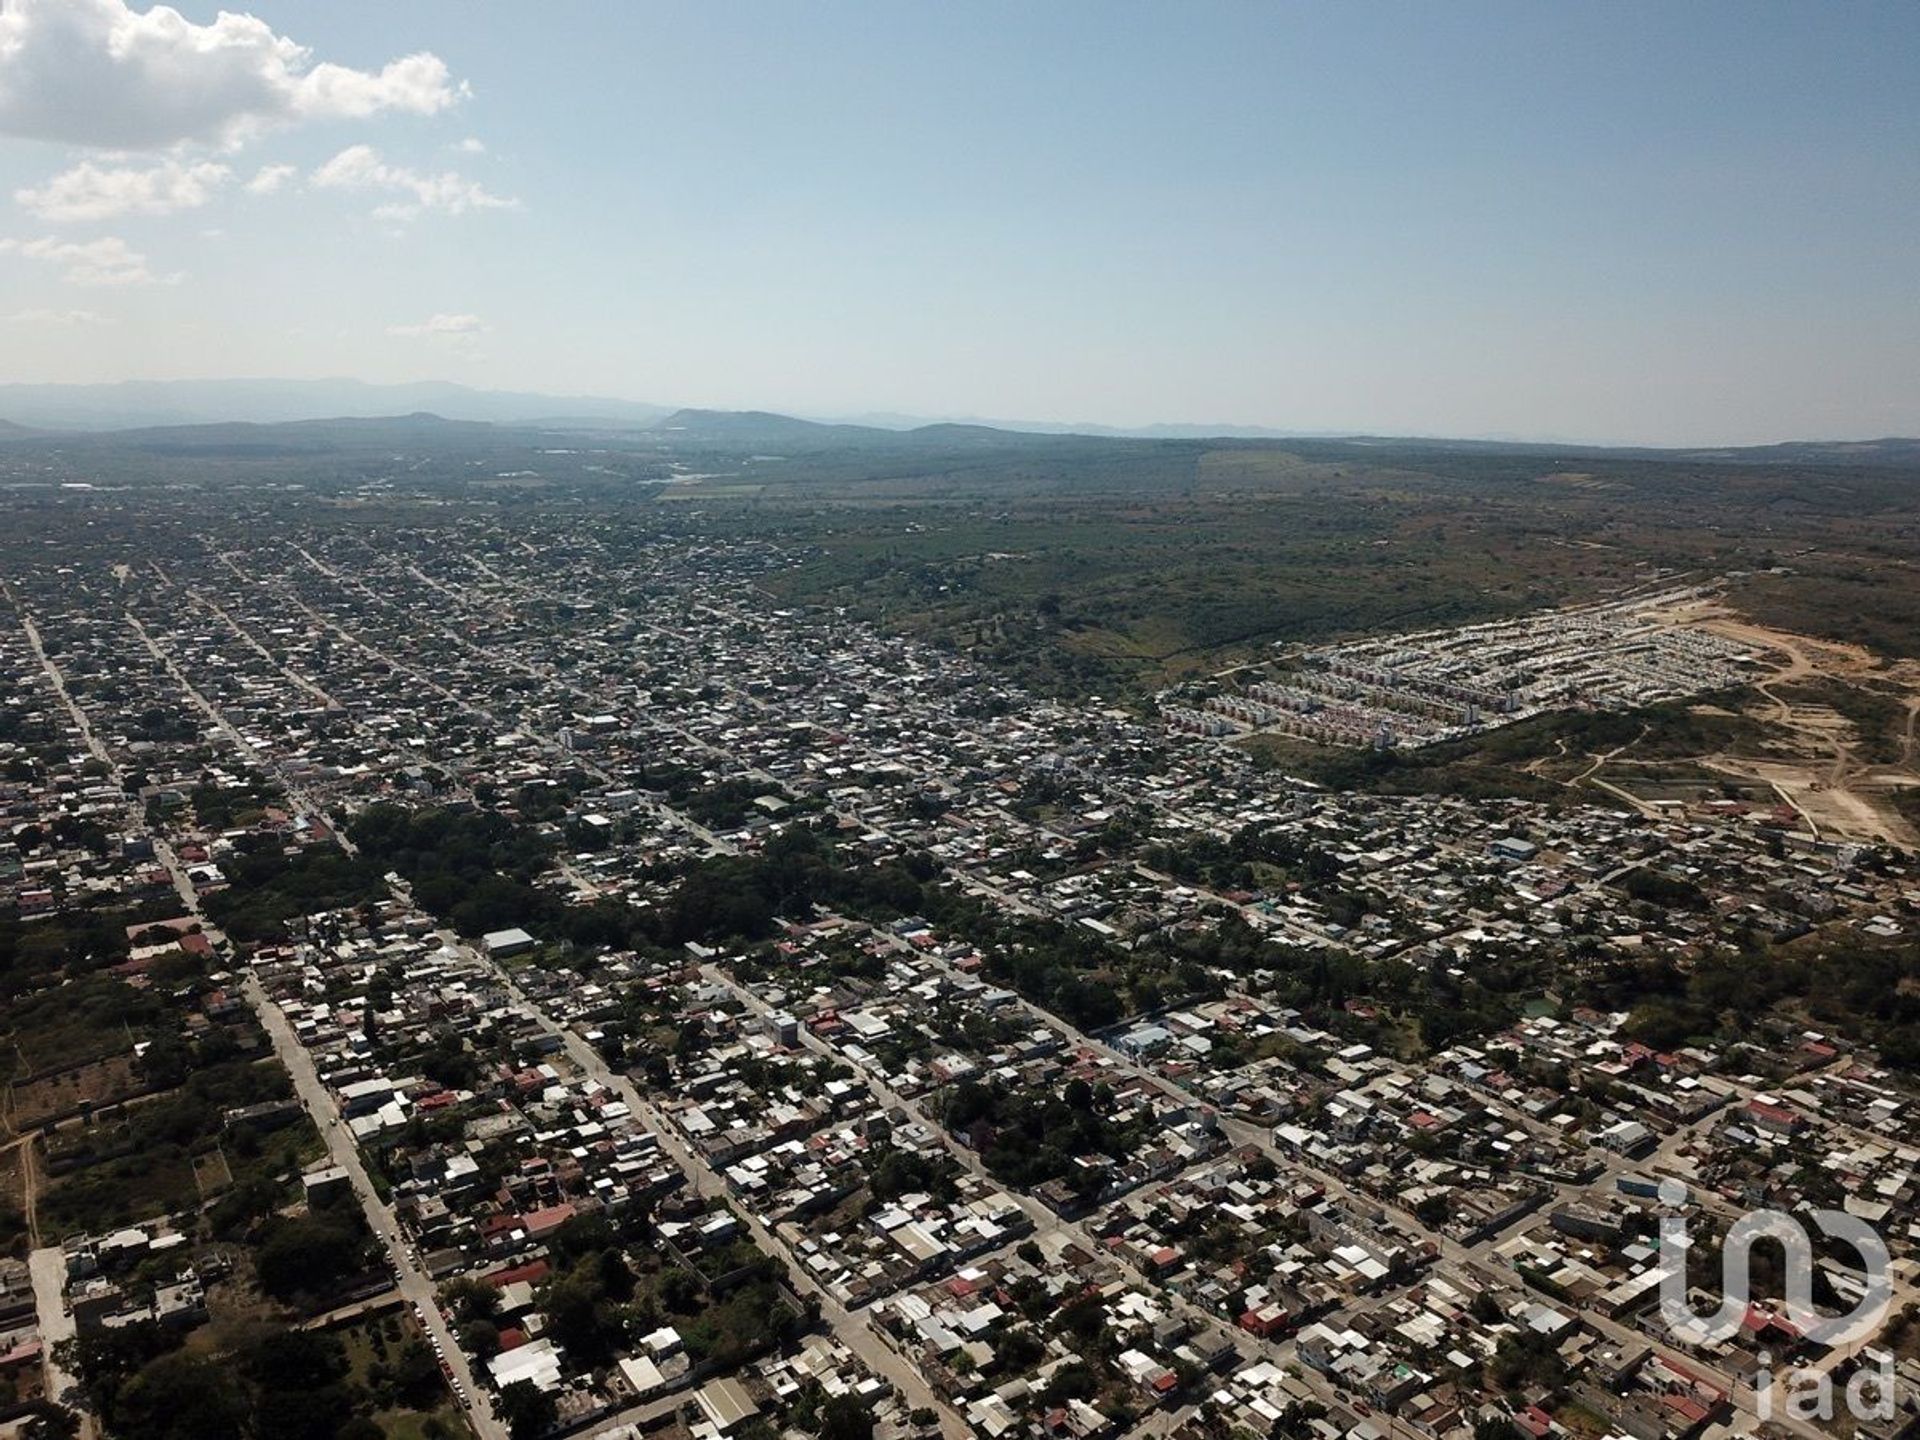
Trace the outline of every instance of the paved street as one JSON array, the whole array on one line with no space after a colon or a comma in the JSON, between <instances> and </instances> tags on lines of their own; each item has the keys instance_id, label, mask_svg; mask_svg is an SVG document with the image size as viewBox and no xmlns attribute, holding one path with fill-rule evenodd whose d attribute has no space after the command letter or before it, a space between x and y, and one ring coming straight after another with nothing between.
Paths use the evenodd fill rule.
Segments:
<instances>
[{"instance_id":1,"label":"paved street","mask_svg":"<svg viewBox=\"0 0 1920 1440\"><path fill-rule=\"evenodd\" d=\"M327 1146L332 1162L346 1168L370 1226L392 1257L398 1273L397 1287L404 1298L418 1307L424 1327L467 1395L466 1414L481 1440L507 1440L507 1430L492 1414L487 1391L477 1384L466 1358L437 1309L433 1285L401 1242L397 1219L372 1186L349 1131L337 1123L338 1111L281 1010L265 994L256 977L247 972L240 987L293 1082L297 1096ZM157 838L155 851L169 874L184 907L196 918L224 956L229 953L224 939L204 915L197 892L171 846ZM48 659L30 618L25 623L31 643L97 757L119 771L110 753L93 737L82 710L68 694L57 667ZM212 705L194 691L193 700L239 744L239 739ZM41 1294L46 1260L34 1272L36 1295L44 1321L47 1312ZM133 624L157 660L171 664L136 620Z\"/></svg>"},{"instance_id":2,"label":"paved street","mask_svg":"<svg viewBox=\"0 0 1920 1440\"><path fill-rule=\"evenodd\" d=\"M66 1261L63 1250L57 1245L32 1249L28 1261L42 1346L42 1358L47 1394L55 1400L71 1404L80 1416L80 1436L88 1440L98 1432L98 1425L94 1416L81 1405L75 1377L62 1368L56 1354L57 1347L77 1334L74 1319L65 1302Z\"/></svg>"},{"instance_id":3,"label":"paved street","mask_svg":"<svg viewBox=\"0 0 1920 1440\"><path fill-rule=\"evenodd\" d=\"M293 1079L296 1092L325 1139L332 1162L347 1171L374 1233L385 1244L398 1272L397 1288L404 1299L416 1307L427 1332L467 1393L467 1418L483 1440L506 1440L507 1430L494 1416L467 1359L437 1307L434 1283L417 1264L405 1243L396 1217L373 1187L346 1125L337 1123L338 1110L283 1013L265 993L251 973L243 981L243 990L272 1042L276 1054Z\"/></svg>"},{"instance_id":4,"label":"paved street","mask_svg":"<svg viewBox=\"0 0 1920 1440\"><path fill-rule=\"evenodd\" d=\"M805 1272L804 1268L758 1217L741 1210L756 1243L766 1253L782 1261L796 1290L819 1301L821 1317L867 1367L896 1386L911 1406L934 1409L947 1440L965 1440L969 1433L959 1416L933 1393L914 1367L875 1334L869 1325L827 1294ZM574 1029L558 1024L514 983L509 974L505 980L514 999L561 1037L569 1057L586 1074L617 1092L647 1123L669 1157L688 1175L698 1194L724 1196L725 1182L699 1154L681 1140L676 1130L625 1075L613 1070ZM453 932L442 932L441 938L449 944L462 945Z\"/></svg>"}]
</instances>

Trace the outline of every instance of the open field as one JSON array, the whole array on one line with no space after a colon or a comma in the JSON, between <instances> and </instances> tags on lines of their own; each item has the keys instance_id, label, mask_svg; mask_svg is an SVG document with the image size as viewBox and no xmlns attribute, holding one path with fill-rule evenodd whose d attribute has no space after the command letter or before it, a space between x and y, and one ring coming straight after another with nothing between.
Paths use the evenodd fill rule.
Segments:
<instances>
[{"instance_id":1,"label":"open field","mask_svg":"<svg viewBox=\"0 0 1920 1440\"><path fill-rule=\"evenodd\" d=\"M233 1185L233 1176L225 1155L220 1148L194 1155L192 1160L195 1186L202 1201L211 1200Z\"/></svg>"},{"instance_id":2,"label":"open field","mask_svg":"<svg viewBox=\"0 0 1920 1440\"><path fill-rule=\"evenodd\" d=\"M1609 591L1605 567L1523 536L1485 531L1468 515L1447 526L1428 515L1385 508L1371 497L1278 494L1161 501L1022 502L1006 507L924 506L756 519L807 549L799 565L768 577L766 587L783 600L847 606L856 615L969 653L1051 693L1137 693L1263 653L1269 645L1446 626L1508 615Z\"/></svg>"}]
</instances>

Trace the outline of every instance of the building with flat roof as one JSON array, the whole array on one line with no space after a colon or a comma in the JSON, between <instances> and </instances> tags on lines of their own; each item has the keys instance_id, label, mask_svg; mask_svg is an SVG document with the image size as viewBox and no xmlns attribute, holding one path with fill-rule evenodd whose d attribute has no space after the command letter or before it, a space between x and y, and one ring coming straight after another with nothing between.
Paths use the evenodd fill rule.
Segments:
<instances>
[{"instance_id":1,"label":"building with flat roof","mask_svg":"<svg viewBox=\"0 0 1920 1440\"><path fill-rule=\"evenodd\" d=\"M520 954L532 949L536 943L533 937L523 929L516 927L484 934L482 941L483 948L490 957L499 958Z\"/></svg>"}]
</instances>

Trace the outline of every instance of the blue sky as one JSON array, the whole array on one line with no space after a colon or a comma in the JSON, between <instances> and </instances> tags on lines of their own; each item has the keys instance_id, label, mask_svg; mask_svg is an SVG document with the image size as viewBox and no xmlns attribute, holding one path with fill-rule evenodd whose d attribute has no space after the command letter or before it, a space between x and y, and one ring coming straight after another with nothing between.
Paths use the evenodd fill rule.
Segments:
<instances>
[{"instance_id":1,"label":"blue sky","mask_svg":"<svg viewBox=\"0 0 1920 1440\"><path fill-rule=\"evenodd\" d=\"M1380 432L1693 443L1920 432L1920 6L1731 4L919 4L371 3L255 3L214 31L215 4L181 3L177 24L136 0L5 0L0 38L0 381L353 374L836 415L882 411L1134 424L1166 419Z\"/></svg>"}]
</instances>

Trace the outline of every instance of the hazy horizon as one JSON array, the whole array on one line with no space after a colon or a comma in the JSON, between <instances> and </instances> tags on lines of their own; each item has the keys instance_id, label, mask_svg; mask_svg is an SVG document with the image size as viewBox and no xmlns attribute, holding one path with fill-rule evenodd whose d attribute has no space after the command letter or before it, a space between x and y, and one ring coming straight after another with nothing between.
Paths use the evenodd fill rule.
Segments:
<instances>
[{"instance_id":1,"label":"hazy horizon","mask_svg":"<svg viewBox=\"0 0 1920 1440\"><path fill-rule=\"evenodd\" d=\"M963 413L911 414L889 411L827 413L775 410L763 405L687 406L636 396L551 394L543 391L472 386L438 377L388 382L335 376L217 376L87 382L0 382L0 424L15 423L30 429L95 431L221 422L247 423L397 417L411 413L394 392L428 391L470 395L488 414L460 403L442 406L447 418L506 423L603 418L629 424L647 423L619 411L657 411L662 419L681 409L731 413L770 413L812 423L901 430L935 425L976 425L1037 434L1111 434L1123 437L1224 438L1415 440L1575 447L1709 450L1791 442L1851 443L1920 437L1893 434L1797 435L1770 442L1695 442L1691 444L1625 441L1603 437L1513 433L1414 433L1376 430L1286 428L1236 422L1159 418L1127 422L1082 421L1040 416L986 416ZM365 403L272 403L268 395L257 395L246 403L223 403L211 397L179 401L177 411L115 411L107 401L90 408L84 398L121 390L173 392L201 387L261 387L265 392L333 386L366 390ZM9 399L19 391L52 391L72 397L72 408L9 407ZM435 395L426 395L421 408L436 415ZM611 407L609 415L589 407Z\"/></svg>"},{"instance_id":2,"label":"hazy horizon","mask_svg":"<svg viewBox=\"0 0 1920 1440\"><path fill-rule=\"evenodd\" d=\"M10 0L0 23L0 382L92 383L241 376L417 382L827 417L999 417L1027 425L1258 427L1292 432L1560 440L1583 444L1710 446L1920 434L1920 325L1910 245L1920 211L1920 12L1908 5L1543 8L1511 3L1294 9L1073 4L946 11L849 3L704 9L559 3L486 16L444 0L406 5L181 2L179 24L136 0Z\"/></svg>"}]
</instances>

